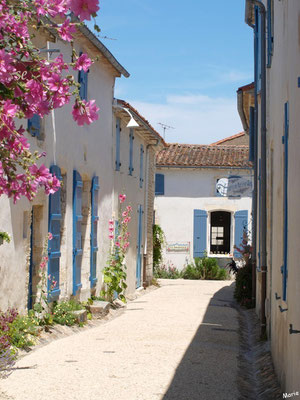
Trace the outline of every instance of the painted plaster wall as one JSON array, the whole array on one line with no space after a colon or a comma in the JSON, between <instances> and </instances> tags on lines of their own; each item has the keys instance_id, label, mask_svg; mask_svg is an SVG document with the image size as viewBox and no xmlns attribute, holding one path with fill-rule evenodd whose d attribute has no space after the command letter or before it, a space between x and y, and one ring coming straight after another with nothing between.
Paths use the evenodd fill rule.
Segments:
<instances>
[{"instance_id":1,"label":"painted plaster wall","mask_svg":"<svg viewBox=\"0 0 300 400\"><path fill-rule=\"evenodd\" d=\"M247 197L236 199L216 196L216 191L215 186L218 179L232 175L251 175L249 170L207 168L188 169L190 168L161 168L157 167L157 173L162 173L165 177L165 194L160 196L155 196L155 220L162 228L165 234L166 242L190 242L190 251L186 253L171 253L164 251L164 262L171 261L177 268L182 269L187 262L193 259L193 239L194 217L194 209L200 209L205 210L209 213L213 211L227 211L232 213L231 222L231 254L233 253L234 235L234 213L239 210L248 210L248 217L250 220L251 212L251 198ZM210 214L207 220L207 245L206 247L209 251ZM212 255L216 257L224 258L224 256ZM251 224L249 228L251 232Z\"/></svg>"},{"instance_id":2,"label":"painted plaster wall","mask_svg":"<svg viewBox=\"0 0 300 400\"><path fill-rule=\"evenodd\" d=\"M100 292L101 278L101 271L105 264L109 243L107 235L107 216L111 215L113 207L112 200L113 177L112 156L113 150L112 133L112 106L114 83L116 72L102 62L97 62L90 68L88 88L88 99L95 99L100 110L99 120L87 127L78 127L70 115L71 105L54 112L55 125L51 114L43 120L45 135L44 140L40 141L28 135L32 150L46 151L47 155L42 161L48 166L55 164L59 166L64 177L65 205L65 213L62 221L61 262L60 260L61 299L71 296L72 290L72 212L73 170L75 169L80 173L84 183L84 192L83 201L86 224L84 246L85 255L82 267L82 288L79 296L83 301L90 296L89 269L89 258L90 244L89 240L90 182L93 175L99 176L100 191L99 196L98 254L97 269L98 282L97 291ZM23 198L15 205L9 200L2 196L0 200L0 227L11 235L12 239L11 244L5 244L0 247L0 309L14 306L24 312L27 302L28 273L30 248L30 217L32 205L40 205L42 209L42 217L39 242L46 236L48 229L48 198L41 191L32 203ZM80 45L77 50L87 50L91 57L95 57L97 53L85 38L81 38ZM67 61L71 53L71 48L59 41L49 45L55 48L60 48Z\"/></svg>"},{"instance_id":3,"label":"painted plaster wall","mask_svg":"<svg viewBox=\"0 0 300 400\"><path fill-rule=\"evenodd\" d=\"M269 272L267 305L271 311L268 321L271 340L273 357L277 373L284 390L288 392L299 390L300 374L300 334L289 334L289 324L293 324L293 329L300 330L300 316L299 312L300 292L300 276L298 247L300 218L299 209L299 202L300 194L299 179L300 161L299 157L300 141L299 133L300 127L299 111L300 107L300 94L298 84L300 57L300 5L298 0L291 0L283 2L274 1L274 48L271 67L268 71L267 81L268 91L268 192L269 207L268 220L268 253L270 265ZM284 149L281 138L284 134L284 105L285 101L289 101L289 122L288 207L288 267L287 302L282 301L282 276L280 268L283 264L283 195ZM280 296L281 300L275 300L275 292ZM288 310L280 313L279 306Z\"/></svg>"}]
</instances>

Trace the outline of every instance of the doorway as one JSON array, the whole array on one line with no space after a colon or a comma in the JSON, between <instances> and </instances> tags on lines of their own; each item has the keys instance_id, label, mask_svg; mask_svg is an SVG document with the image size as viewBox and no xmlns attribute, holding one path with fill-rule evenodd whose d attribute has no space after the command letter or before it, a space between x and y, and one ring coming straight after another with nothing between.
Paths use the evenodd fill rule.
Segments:
<instances>
[{"instance_id":1,"label":"doorway","mask_svg":"<svg viewBox=\"0 0 300 400\"><path fill-rule=\"evenodd\" d=\"M230 253L230 242L231 220L231 213L224 211L216 211L211 213L211 221L210 244L210 253L215 254L226 254Z\"/></svg>"}]
</instances>

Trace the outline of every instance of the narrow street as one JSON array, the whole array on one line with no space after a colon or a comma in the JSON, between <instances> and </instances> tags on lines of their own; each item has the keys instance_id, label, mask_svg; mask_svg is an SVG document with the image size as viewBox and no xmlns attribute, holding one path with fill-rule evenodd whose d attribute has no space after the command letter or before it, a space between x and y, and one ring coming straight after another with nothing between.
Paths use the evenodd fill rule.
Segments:
<instances>
[{"instance_id":1,"label":"narrow street","mask_svg":"<svg viewBox=\"0 0 300 400\"><path fill-rule=\"evenodd\" d=\"M229 281L201 281L163 280L161 288L148 293L129 303L123 313L118 317L94 328L57 340L35 350L18 361L12 374L5 380L1 381L1 391L14 400L42 400L46 399L61 400L193 400L204 399L232 400L238 399L237 378L237 359L239 350L238 313L231 305L233 298L233 283Z\"/></svg>"}]
</instances>

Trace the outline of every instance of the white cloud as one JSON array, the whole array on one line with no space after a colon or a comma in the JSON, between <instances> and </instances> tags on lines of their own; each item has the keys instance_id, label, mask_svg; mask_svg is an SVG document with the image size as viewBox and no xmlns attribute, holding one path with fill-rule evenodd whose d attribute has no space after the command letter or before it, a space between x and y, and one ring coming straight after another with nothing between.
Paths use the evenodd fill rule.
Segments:
<instances>
[{"instance_id":1,"label":"white cloud","mask_svg":"<svg viewBox=\"0 0 300 400\"><path fill-rule=\"evenodd\" d=\"M242 131L242 125L237 110L236 99L228 98L216 98L205 96L201 95L172 95L166 97L166 102L162 104L131 100L129 101L151 124L156 130L162 134L162 128L158 123L160 122L175 128L166 131L166 142L174 142L196 144L208 144L223 138L233 135Z\"/></svg>"}]
</instances>

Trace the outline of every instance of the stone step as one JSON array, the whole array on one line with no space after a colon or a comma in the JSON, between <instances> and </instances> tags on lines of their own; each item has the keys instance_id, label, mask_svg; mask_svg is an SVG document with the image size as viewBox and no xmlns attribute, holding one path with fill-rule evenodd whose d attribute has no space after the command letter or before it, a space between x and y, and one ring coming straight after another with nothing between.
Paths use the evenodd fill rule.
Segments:
<instances>
[{"instance_id":1,"label":"stone step","mask_svg":"<svg viewBox=\"0 0 300 400\"><path fill-rule=\"evenodd\" d=\"M73 311L73 313L76 317L77 322L78 324L81 323L86 323L87 321L87 311L85 310L75 310L77 311Z\"/></svg>"},{"instance_id":2,"label":"stone step","mask_svg":"<svg viewBox=\"0 0 300 400\"><path fill-rule=\"evenodd\" d=\"M89 310L93 317L102 317L108 314L110 307L110 303L105 301L94 301L92 305L89 306Z\"/></svg>"}]
</instances>

